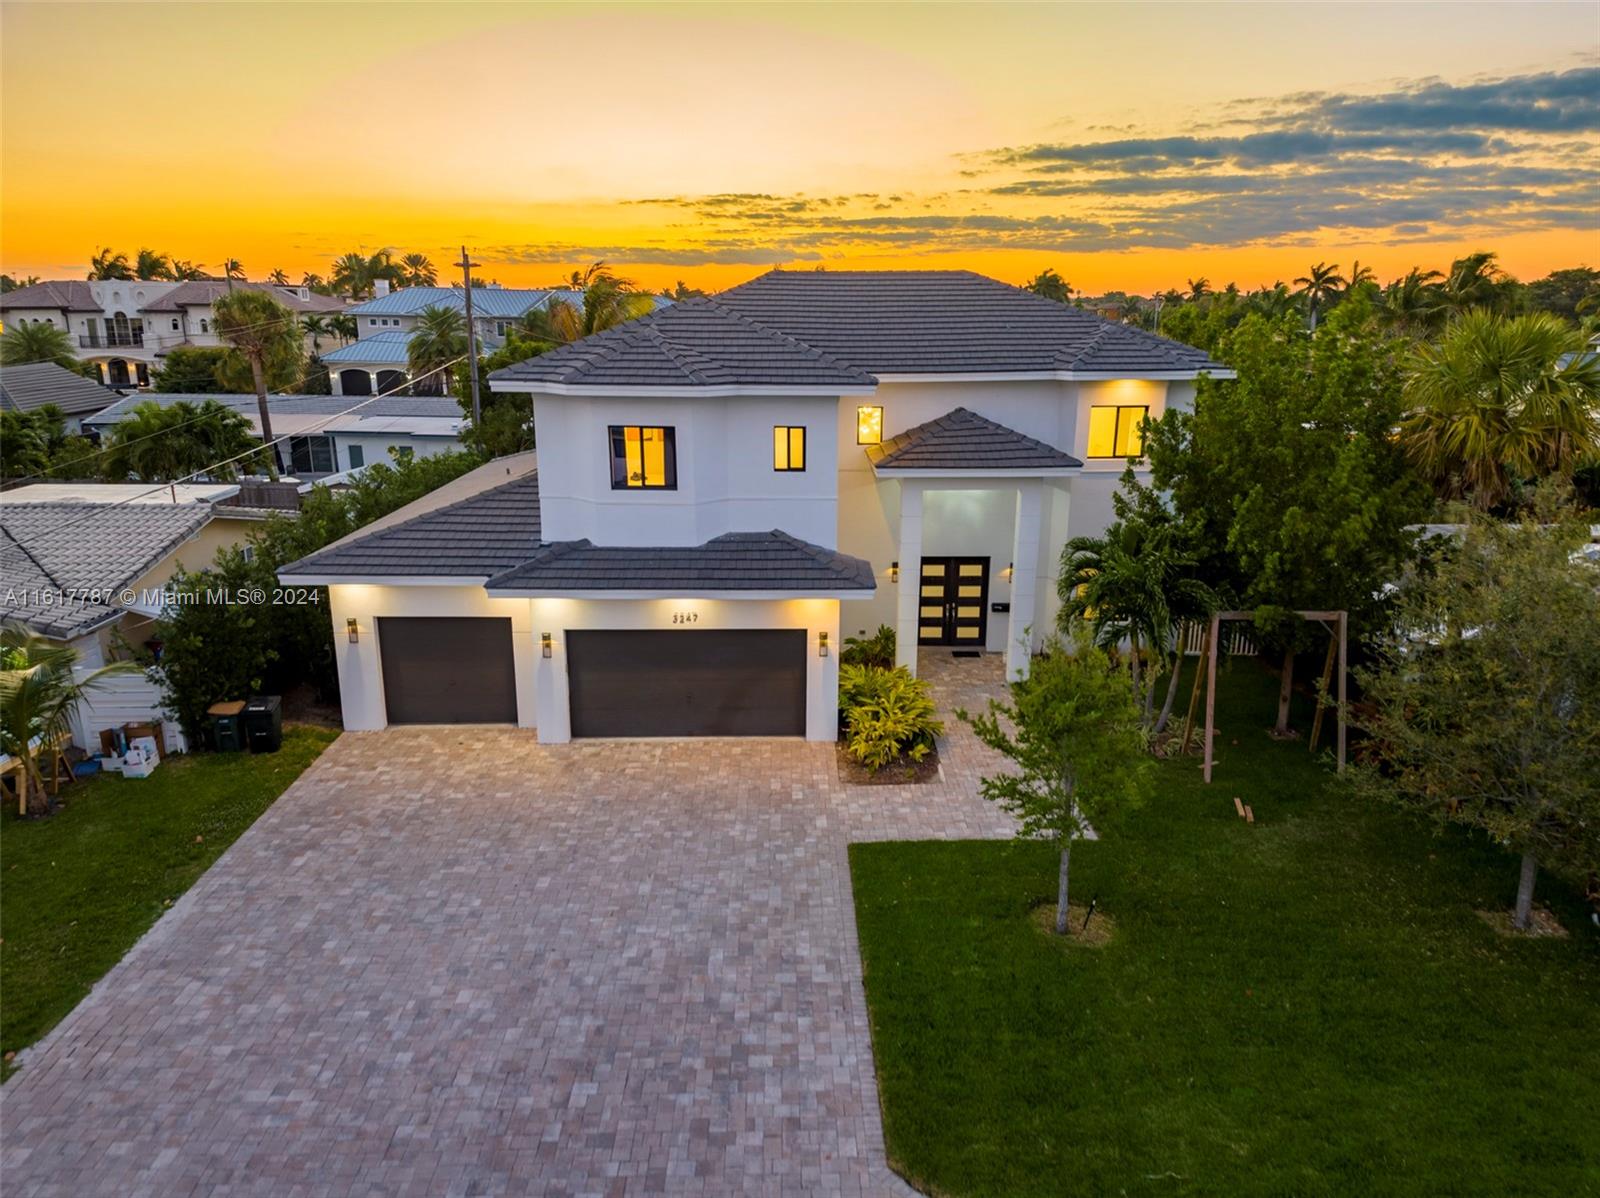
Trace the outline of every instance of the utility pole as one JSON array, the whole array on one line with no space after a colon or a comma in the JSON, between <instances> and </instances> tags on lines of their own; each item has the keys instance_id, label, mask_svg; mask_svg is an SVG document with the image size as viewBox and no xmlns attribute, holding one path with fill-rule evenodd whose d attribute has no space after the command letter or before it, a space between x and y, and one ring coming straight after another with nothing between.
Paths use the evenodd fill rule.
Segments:
<instances>
[{"instance_id":1,"label":"utility pole","mask_svg":"<svg viewBox=\"0 0 1600 1198\"><path fill-rule=\"evenodd\" d=\"M471 263L463 244L461 262L465 291L465 312L468 346L468 359L472 404L472 421L475 434L481 436L479 381L472 296Z\"/></svg>"}]
</instances>

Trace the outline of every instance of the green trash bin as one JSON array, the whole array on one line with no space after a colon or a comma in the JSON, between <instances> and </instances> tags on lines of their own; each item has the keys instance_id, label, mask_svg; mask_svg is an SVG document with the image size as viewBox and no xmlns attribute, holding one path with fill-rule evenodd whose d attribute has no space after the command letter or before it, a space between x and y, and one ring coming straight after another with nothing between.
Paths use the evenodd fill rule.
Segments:
<instances>
[{"instance_id":1,"label":"green trash bin","mask_svg":"<svg viewBox=\"0 0 1600 1198\"><path fill-rule=\"evenodd\" d=\"M241 700L212 704L207 713L211 720L211 737L214 748L220 752L238 752L245 748L244 718L243 714L246 704Z\"/></svg>"}]
</instances>

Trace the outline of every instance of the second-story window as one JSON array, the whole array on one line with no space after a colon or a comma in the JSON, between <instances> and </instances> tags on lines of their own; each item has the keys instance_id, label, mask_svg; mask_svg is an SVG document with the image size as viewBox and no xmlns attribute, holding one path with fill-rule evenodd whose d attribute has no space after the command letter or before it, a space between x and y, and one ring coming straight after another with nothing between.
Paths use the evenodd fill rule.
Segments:
<instances>
[{"instance_id":1,"label":"second-story window","mask_svg":"<svg viewBox=\"0 0 1600 1198\"><path fill-rule=\"evenodd\" d=\"M609 426L612 489L676 489L675 431L672 427L650 426Z\"/></svg>"},{"instance_id":2,"label":"second-story window","mask_svg":"<svg viewBox=\"0 0 1600 1198\"><path fill-rule=\"evenodd\" d=\"M881 406L871 405L864 405L857 408L857 445L876 445L881 443L883 428L883 410Z\"/></svg>"},{"instance_id":3,"label":"second-story window","mask_svg":"<svg viewBox=\"0 0 1600 1198\"><path fill-rule=\"evenodd\" d=\"M1100 406L1091 406L1087 452L1089 458L1136 458L1142 456L1142 441L1141 426L1148 414L1148 406Z\"/></svg>"},{"instance_id":4,"label":"second-story window","mask_svg":"<svg viewBox=\"0 0 1600 1198\"><path fill-rule=\"evenodd\" d=\"M775 426L773 435L774 447L773 469L782 472L805 471L805 452L806 430L804 426Z\"/></svg>"}]
</instances>

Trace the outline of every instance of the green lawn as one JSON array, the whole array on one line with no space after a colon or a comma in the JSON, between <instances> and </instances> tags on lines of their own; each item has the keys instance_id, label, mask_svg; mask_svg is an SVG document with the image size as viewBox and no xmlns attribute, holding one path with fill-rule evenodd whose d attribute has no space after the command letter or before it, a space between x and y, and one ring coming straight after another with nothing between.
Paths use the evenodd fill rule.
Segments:
<instances>
[{"instance_id":1,"label":"green lawn","mask_svg":"<svg viewBox=\"0 0 1600 1198\"><path fill-rule=\"evenodd\" d=\"M1474 909L1508 908L1515 891L1516 861L1464 833L1440 837L1397 814L1348 799L1303 748L1269 741L1274 682L1243 661L1225 674L1219 700L1219 770L1208 789L1194 760L1162 763L1157 797L1113 840L1074 847L1074 898L1096 896L1119 923L1116 941L1099 951L1052 944L1029 925L1029 906L1054 897L1054 846L1033 843L919 842L852 846L851 865L890 1162L919 1187L938 1195L1600 1194L1600 938L1575 894L1541 878L1540 893L1572 933L1568 940L1508 941L1491 932ZM1254 806L1256 826L1236 818L1233 795Z\"/></svg>"},{"instance_id":2,"label":"green lawn","mask_svg":"<svg viewBox=\"0 0 1600 1198\"><path fill-rule=\"evenodd\" d=\"M338 735L316 727L286 728L282 750L273 754L208 754L168 759L146 780L128 780L109 774L64 789L65 807L47 820L25 820L9 806L0 825L0 1048L6 1055L35 1041L67 1014L157 919Z\"/></svg>"}]
</instances>

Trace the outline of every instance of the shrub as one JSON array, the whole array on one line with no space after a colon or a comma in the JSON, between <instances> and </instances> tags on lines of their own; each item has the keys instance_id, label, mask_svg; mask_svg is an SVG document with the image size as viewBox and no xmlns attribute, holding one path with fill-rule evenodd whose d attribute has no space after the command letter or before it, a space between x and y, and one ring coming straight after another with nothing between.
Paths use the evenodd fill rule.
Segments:
<instances>
[{"instance_id":1,"label":"shrub","mask_svg":"<svg viewBox=\"0 0 1600 1198\"><path fill-rule=\"evenodd\" d=\"M913 762L922 761L933 748L934 738L943 732L943 725L936 717L936 710L926 682L910 675L906 669L840 664L840 705L844 716L847 753L872 773L902 756Z\"/></svg>"},{"instance_id":2,"label":"shrub","mask_svg":"<svg viewBox=\"0 0 1600 1198\"><path fill-rule=\"evenodd\" d=\"M846 637L840 657L841 664L892 669L895 664L896 636L895 628L883 623L871 637Z\"/></svg>"}]
</instances>

